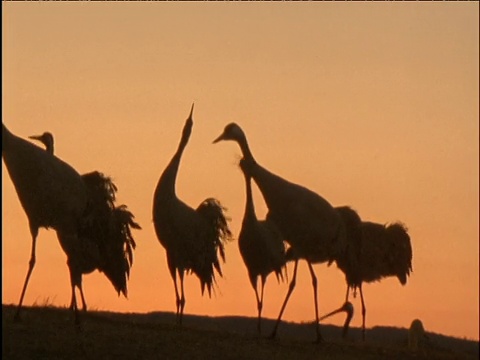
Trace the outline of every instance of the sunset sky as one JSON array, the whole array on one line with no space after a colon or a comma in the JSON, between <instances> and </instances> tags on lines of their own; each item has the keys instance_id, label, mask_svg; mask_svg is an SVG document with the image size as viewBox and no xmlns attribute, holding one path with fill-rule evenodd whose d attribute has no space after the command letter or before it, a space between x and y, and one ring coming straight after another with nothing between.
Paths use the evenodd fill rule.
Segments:
<instances>
[{"instance_id":1,"label":"sunset sky","mask_svg":"<svg viewBox=\"0 0 480 360\"><path fill-rule=\"evenodd\" d=\"M144 230L133 233L138 245L129 283L129 298L118 297L105 276L97 272L84 276L85 296L90 309L130 312L175 311L174 287L167 269L165 251L156 238L152 220L153 191L161 174L175 152L191 105L195 101L193 132L181 162L177 182L177 195L195 209L206 197L216 197L227 207L234 235L239 234L245 203L244 179L237 165L241 152L234 142L211 143L230 121L237 122L245 131L253 154L261 165L282 177L317 192L335 206L350 205L366 220L382 223L402 221L409 229L413 250L413 272L404 287L395 277L364 286L368 328L379 326L409 327L412 319L421 318L427 331L479 340L479 2L406 3L234 2L196 3L2 2L2 120L14 134L25 138L48 130L55 135L55 154L83 173L98 170L112 177L119 189L117 202L127 204ZM256 316L256 300L235 240L227 245L224 273L212 298L201 296L199 281L194 275L185 278L186 314ZM30 255L31 240L26 216L9 177L2 164L2 303L18 303ZM41 229L37 244L37 262L25 298L25 304L52 304L68 307L71 296L66 258L52 230ZM316 264L321 315L343 304L347 284L337 265ZM314 319L311 281L306 262L300 262L296 287L282 319L305 323ZM265 290L264 317L276 318L288 287L269 276ZM267 210L259 191L254 185L254 199L258 217L264 218ZM351 326L361 327L360 298L352 299L356 312ZM329 318L326 323L343 325L343 316Z\"/></svg>"}]
</instances>

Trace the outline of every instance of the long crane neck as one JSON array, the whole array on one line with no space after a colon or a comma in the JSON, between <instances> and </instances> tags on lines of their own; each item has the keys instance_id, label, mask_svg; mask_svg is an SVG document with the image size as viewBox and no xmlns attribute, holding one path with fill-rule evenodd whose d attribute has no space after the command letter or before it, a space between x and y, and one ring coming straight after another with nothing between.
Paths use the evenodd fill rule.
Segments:
<instances>
[{"instance_id":1,"label":"long crane neck","mask_svg":"<svg viewBox=\"0 0 480 360\"><path fill-rule=\"evenodd\" d=\"M183 131L181 140L178 146L177 150L167 166L164 171L160 179L159 184L163 192L167 192L171 194L175 194L175 187L176 179L181 158L183 154L185 148L189 140L191 132L191 124L187 123L185 126Z\"/></svg>"},{"instance_id":2,"label":"long crane neck","mask_svg":"<svg viewBox=\"0 0 480 360\"><path fill-rule=\"evenodd\" d=\"M40 137L29 137L40 141L44 144L46 152L52 155L54 155L54 143L53 136L45 135L45 134Z\"/></svg>"},{"instance_id":3,"label":"long crane neck","mask_svg":"<svg viewBox=\"0 0 480 360\"><path fill-rule=\"evenodd\" d=\"M256 216L254 206L252 192L251 181L251 177L245 173L244 173L246 188L246 201L244 217L244 221L248 219L255 219L256 221Z\"/></svg>"},{"instance_id":4,"label":"long crane neck","mask_svg":"<svg viewBox=\"0 0 480 360\"><path fill-rule=\"evenodd\" d=\"M49 154L53 155L54 153L54 147L53 142L47 141L45 143L46 150Z\"/></svg>"},{"instance_id":5,"label":"long crane neck","mask_svg":"<svg viewBox=\"0 0 480 360\"><path fill-rule=\"evenodd\" d=\"M254 164L256 162L252 154L250 149L245 135L243 133L237 140L238 143L241 149L243 157L246 160L250 163Z\"/></svg>"},{"instance_id":6,"label":"long crane neck","mask_svg":"<svg viewBox=\"0 0 480 360\"><path fill-rule=\"evenodd\" d=\"M245 134L242 132L237 135L235 139L239 145L243 155L243 159L239 162L243 172L255 180L266 202L269 209L277 203L279 197L284 197L283 191L285 190L285 186L289 187L293 184L267 170L257 163L252 154L249 147ZM279 204L283 204L281 200Z\"/></svg>"}]
</instances>

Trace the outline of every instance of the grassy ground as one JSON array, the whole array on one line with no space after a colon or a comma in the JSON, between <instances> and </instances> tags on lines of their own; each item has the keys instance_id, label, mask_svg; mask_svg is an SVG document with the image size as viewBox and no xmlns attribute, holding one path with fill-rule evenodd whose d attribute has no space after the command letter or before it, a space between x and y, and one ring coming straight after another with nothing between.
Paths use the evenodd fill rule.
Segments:
<instances>
[{"instance_id":1,"label":"grassy ground","mask_svg":"<svg viewBox=\"0 0 480 360\"><path fill-rule=\"evenodd\" d=\"M2 359L199 359L260 359L264 360L285 359L293 360L313 359L478 359L478 349L476 355L449 349L431 347L415 353L409 351L402 345L381 344L368 342L332 340L317 345L307 340L278 334L276 341L256 336L255 332L227 331L211 325L220 322L214 318L203 318L203 322L194 321L186 316L184 327L175 326L173 314L159 315L161 313L143 314L121 314L93 311L83 315L81 331L73 325L73 317L69 309L48 307L27 307L23 310L20 322L13 322L15 307L8 305L2 305ZM254 319L249 319L254 329Z\"/></svg>"}]
</instances>

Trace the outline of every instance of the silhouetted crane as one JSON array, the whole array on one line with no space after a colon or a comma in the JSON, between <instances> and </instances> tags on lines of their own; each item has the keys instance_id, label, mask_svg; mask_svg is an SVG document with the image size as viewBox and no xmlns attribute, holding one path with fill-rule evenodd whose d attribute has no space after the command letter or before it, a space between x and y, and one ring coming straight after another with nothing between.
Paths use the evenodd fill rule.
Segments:
<instances>
[{"instance_id":1,"label":"silhouetted crane","mask_svg":"<svg viewBox=\"0 0 480 360\"><path fill-rule=\"evenodd\" d=\"M104 273L113 285L118 294L122 293L127 298L127 282L133 260L133 251L136 245L129 228L142 229L134 220L134 215L128 210L126 205L115 206L117 188L112 179L97 171L85 174L81 175L87 190L88 202L87 208L79 224L78 233L80 239L79 246L71 246L62 233L58 232L59 241L69 260L69 266L72 288L72 296L70 308L75 310L76 306L75 286L79 289L82 301L83 310L87 310L82 284L82 274L87 274L97 270ZM53 135L47 131L39 136L30 136L30 138L42 142L45 146L47 152L53 155L54 143Z\"/></svg>"},{"instance_id":2,"label":"silhouetted crane","mask_svg":"<svg viewBox=\"0 0 480 360\"><path fill-rule=\"evenodd\" d=\"M354 295L359 288L362 307L362 339L365 340L365 327L366 309L362 289L362 284L381 280L386 277L396 276L402 285L406 284L408 276L412 270L412 249L407 228L401 223L386 225L370 222L362 222L360 227L350 219L357 214L349 207L339 207L337 209L346 223L348 236L347 251L340 255L336 260L337 265L345 275L347 285L346 302L348 302L350 288L354 290ZM325 316L324 318L339 312L342 308ZM356 236L359 230L361 236Z\"/></svg>"},{"instance_id":3,"label":"silhouetted crane","mask_svg":"<svg viewBox=\"0 0 480 360\"><path fill-rule=\"evenodd\" d=\"M425 331L422 321L419 319L414 319L411 323L408 334L408 350L415 352L426 347L430 342L430 338Z\"/></svg>"},{"instance_id":4,"label":"silhouetted crane","mask_svg":"<svg viewBox=\"0 0 480 360\"><path fill-rule=\"evenodd\" d=\"M106 198L101 205L96 196L92 197L92 192L105 193L111 190L109 182L104 180L98 173L87 174L83 178L69 165L54 155L11 133L2 122L2 156L19 198L20 202L26 213L32 238L32 249L27 273L17 309L14 319L19 319L20 312L28 283L36 261L35 253L37 236L40 227L55 229L61 245L67 256L72 288L72 305L75 316L75 323L79 322L74 290L75 286L81 287L81 274L86 272L99 261L108 262L101 268L116 286L115 281L120 284L117 291L127 290L116 277L121 269L128 274L132 259L132 249L135 245L129 233L128 225L135 227L132 214L127 211L125 205L111 211L108 224L94 214L103 207L99 205L111 206ZM123 259L129 263L123 263L128 269L118 267L112 272L108 267L120 260L113 249L122 248ZM103 243L96 243L94 239L100 239L100 234L88 235L91 231L97 231L100 224L100 230L108 230L108 242L105 238ZM86 186L86 182L92 182L106 189ZM105 258L100 255L105 251L113 258ZM126 241L120 244L121 239Z\"/></svg>"},{"instance_id":5,"label":"silhouetted crane","mask_svg":"<svg viewBox=\"0 0 480 360\"><path fill-rule=\"evenodd\" d=\"M156 234L161 244L166 250L168 267L174 283L176 303L177 324L182 323L185 301L183 280L185 272L194 272L200 280L202 295L206 286L210 297L211 290L215 282L214 268L221 277L222 275L221 267L218 256L225 262L225 253L224 246L226 241L231 238L231 232L228 226L228 219L224 214L225 209L218 200L211 198L204 200L197 209L193 209L178 198L176 194L175 185L178 170L181 157L191 134L193 123L193 104L190 114L185 123L178 149L161 175L154 194L153 205L153 217ZM177 272L180 280L180 295L177 284Z\"/></svg>"},{"instance_id":6,"label":"silhouetted crane","mask_svg":"<svg viewBox=\"0 0 480 360\"><path fill-rule=\"evenodd\" d=\"M292 279L288 291L272 333L271 338L275 337L277 329L289 298L295 286L298 262L299 259L306 259L311 276L314 293L316 335L319 343L322 339L319 326L317 292L317 280L313 268L312 263L332 262L344 249L346 241L343 223L339 215L328 202L317 194L302 186L290 182L268 171L256 162L249 148L245 134L237 124L231 123L225 127L224 132L213 142L215 143L221 140L232 140L238 142L243 154L244 169L254 179L262 193L269 210L267 219L273 221L280 230L285 240L290 244L296 255Z\"/></svg>"},{"instance_id":7,"label":"silhouetted crane","mask_svg":"<svg viewBox=\"0 0 480 360\"><path fill-rule=\"evenodd\" d=\"M242 169L246 184L246 200L245 211L241 230L238 239L238 243L241 255L247 269L250 282L255 292L256 297L258 314L257 328L259 335L261 332L261 316L263 305L264 288L268 275L274 271L278 281L283 279L282 269L286 271L285 245L281 234L276 225L272 222L267 220L263 221L259 221L256 216L253 201L251 185L251 178L247 171ZM260 277L261 282L260 293L259 297L257 285L258 277ZM241 161L241 165L246 164Z\"/></svg>"},{"instance_id":8,"label":"silhouetted crane","mask_svg":"<svg viewBox=\"0 0 480 360\"><path fill-rule=\"evenodd\" d=\"M16 313L15 318L19 318L20 311L27 286L36 261L35 250L39 227L51 227L63 233L66 242L79 243L78 232L78 221L82 216L87 206L87 193L81 176L69 165L58 158L49 154L44 150L23 139L12 134L2 122L2 156L17 193L21 204L28 218L30 231L32 238L32 246L29 266Z\"/></svg>"}]
</instances>

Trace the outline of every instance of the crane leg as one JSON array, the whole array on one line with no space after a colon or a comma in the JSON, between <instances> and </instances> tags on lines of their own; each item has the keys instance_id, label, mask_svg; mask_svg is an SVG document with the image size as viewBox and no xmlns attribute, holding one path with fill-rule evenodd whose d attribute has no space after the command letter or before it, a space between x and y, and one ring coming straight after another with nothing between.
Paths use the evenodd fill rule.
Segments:
<instances>
[{"instance_id":1,"label":"crane leg","mask_svg":"<svg viewBox=\"0 0 480 360\"><path fill-rule=\"evenodd\" d=\"M176 300L176 323L179 324L180 312L180 298L178 290L176 275L175 271L174 269L173 276L172 274L174 284Z\"/></svg>"},{"instance_id":2,"label":"crane leg","mask_svg":"<svg viewBox=\"0 0 480 360\"><path fill-rule=\"evenodd\" d=\"M32 241L31 256L29 261L29 265L26 277L24 283L16 313L15 312L14 320L17 321L20 319L20 311L22 307L23 300L25 295L27 286L34 267L35 266L36 258L35 251L36 253L36 241L38 234L38 228L33 228L31 227L30 229L32 237Z\"/></svg>"},{"instance_id":3,"label":"crane leg","mask_svg":"<svg viewBox=\"0 0 480 360\"><path fill-rule=\"evenodd\" d=\"M181 313L184 309L181 309L181 300L180 295L178 290L177 279L177 272L176 268L174 264L171 260L167 252L167 261L170 274L174 283L175 294L176 304L176 322L177 324L181 324ZM181 274L180 269L178 272L180 276ZM183 289L183 281L182 283L182 289ZM182 294L183 294L183 290L182 290Z\"/></svg>"},{"instance_id":4,"label":"crane leg","mask_svg":"<svg viewBox=\"0 0 480 360\"><path fill-rule=\"evenodd\" d=\"M76 301L75 290L75 285L72 284L71 286L72 294L71 309L73 310L74 314L74 320L76 325L79 325L80 323L79 317L78 314L78 309Z\"/></svg>"},{"instance_id":5,"label":"crane leg","mask_svg":"<svg viewBox=\"0 0 480 360\"><path fill-rule=\"evenodd\" d=\"M256 277L254 282L252 282L252 286L254 287L256 297L257 305L258 318L257 319L257 329L258 335L261 335L261 315L263 307L263 297L265 281L265 278L261 276L261 282L260 295L258 294L257 283L257 279Z\"/></svg>"},{"instance_id":6,"label":"crane leg","mask_svg":"<svg viewBox=\"0 0 480 360\"><path fill-rule=\"evenodd\" d=\"M81 278L80 277L80 282L77 286L79 290L81 296L82 304L82 309L85 313L87 311L87 307L83 291L83 287ZM74 310L74 304L76 304L76 298L75 293L76 292L72 291L72 297L70 307L71 310Z\"/></svg>"},{"instance_id":7,"label":"crane leg","mask_svg":"<svg viewBox=\"0 0 480 360\"><path fill-rule=\"evenodd\" d=\"M262 316L261 316L263 308L264 287L265 285L265 277L262 276L261 278L261 282L260 299L258 309L258 330L259 336L261 333L261 322Z\"/></svg>"},{"instance_id":8,"label":"crane leg","mask_svg":"<svg viewBox=\"0 0 480 360\"><path fill-rule=\"evenodd\" d=\"M180 286L181 294L179 306L180 310L179 324L182 325L183 315L185 304L186 302L184 294L184 270L179 270Z\"/></svg>"},{"instance_id":9,"label":"crane leg","mask_svg":"<svg viewBox=\"0 0 480 360\"><path fill-rule=\"evenodd\" d=\"M316 333L317 339L316 337L316 342L319 343L323 341L322 336L320 330L319 321L318 304L317 283L317 279L312 265L308 260L307 262L310 272L312 279L312 283L314 294L315 317Z\"/></svg>"},{"instance_id":10,"label":"crane leg","mask_svg":"<svg viewBox=\"0 0 480 360\"><path fill-rule=\"evenodd\" d=\"M75 287L73 287L72 290L71 302L70 303L69 309L73 311L76 305L75 292Z\"/></svg>"},{"instance_id":11,"label":"crane leg","mask_svg":"<svg viewBox=\"0 0 480 360\"><path fill-rule=\"evenodd\" d=\"M298 259L295 261L293 275L292 279L289 286L289 290L288 291L285 299L283 303L278 317L273 330L270 336L271 339L275 338L278 326L281 320L281 318L285 309L290 296L293 291L296 284L296 279L298 263Z\"/></svg>"},{"instance_id":12,"label":"crane leg","mask_svg":"<svg viewBox=\"0 0 480 360\"><path fill-rule=\"evenodd\" d=\"M257 284L257 277L253 278L255 279L251 278L251 283L255 293L257 308L257 331L260 336L260 326L261 306L261 301L258 293Z\"/></svg>"},{"instance_id":13,"label":"crane leg","mask_svg":"<svg viewBox=\"0 0 480 360\"><path fill-rule=\"evenodd\" d=\"M347 338L348 328L349 330L349 325L353 316L354 311L353 306L351 303L347 302L344 305L347 315L342 332L342 338L345 339Z\"/></svg>"},{"instance_id":14,"label":"crane leg","mask_svg":"<svg viewBox=\"0 0 480 360\"><path fill-rule=\"evenodd\" d=\"M83 287L82 282L80 279L80 283L78 287L80 292L82 303L82 309L85 313L87 311L87 307L83 291Z\"/></svg>"},{"instance_id":15,"label":"crane leg","mask_svg":"<svg viewBox=\"0 0 480 360\"><path fill-rule=\"evenodd\" d=\"M72 264L69 258L68 264L70 274L71 288L72 291L71 308L74 312L74 320L75 324L79 329L80 325L80 320L79 316L77 303L76 301L75 288L76 284L81 284L81 274L76 276L74 273ZM80 281L78 281L78 278L80 278Z\"/></svg>"},{"instance_id":16,"label":"crane leg","mask_svg":"<svg viewBox=\"0 0 480 360\"><path fill-rule=\"evenodd\" d=\"M363 294L361 283L359 287L360 292L362 308L362 340L365 341L365 325L366 313L366 309Z\"/></svg>"}]
</instances>

